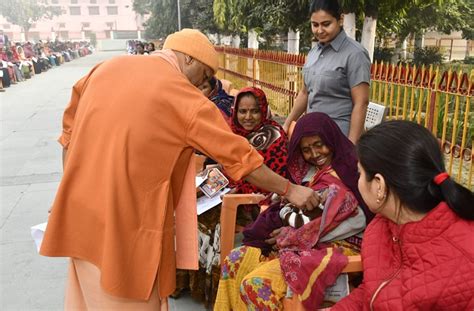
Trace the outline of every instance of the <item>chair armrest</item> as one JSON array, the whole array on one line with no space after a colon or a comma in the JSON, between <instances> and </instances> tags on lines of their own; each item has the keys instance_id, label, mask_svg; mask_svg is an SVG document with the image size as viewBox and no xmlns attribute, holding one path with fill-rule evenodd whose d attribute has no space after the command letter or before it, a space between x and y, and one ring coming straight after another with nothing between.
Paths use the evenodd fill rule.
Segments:
<instances>
[{"instance_id":1,"label":"chair armrest","mask_svg":"<svg viewBox=\"0 0 474 311\"><path fill-rule=\"evenodd\" d=\"M221 226L220 241L220 258L222 263L224 259L230 252L234 248L234 243L236 220L237 206L244 204L257 204L266 197L261 194L225 194L222 200L222 203L220 221Z\"/></svg>"},{"instance_id":2,"label":"chair armrest","mask_svg":"<svg viewBox=\"0 0 474 311\"><path fill-rule=\"evenodd\" d=\"M348 256L348 263L347 265L342 272L345 273L355 272L359 272L363 271L362 266L361 256L359 255L356 255L352 256Z\"/></svg>"}]
</instances>

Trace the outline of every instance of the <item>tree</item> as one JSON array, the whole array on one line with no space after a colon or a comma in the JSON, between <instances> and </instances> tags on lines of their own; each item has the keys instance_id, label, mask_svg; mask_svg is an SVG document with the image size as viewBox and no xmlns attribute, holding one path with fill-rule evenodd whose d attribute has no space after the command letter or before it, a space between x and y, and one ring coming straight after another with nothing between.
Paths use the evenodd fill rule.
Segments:
<instances>
[{"instance_id":1,"label":"tree","mask_svg":"<svg viewBox=\"0 0 474 311\"><path fill-rule=\"evenodd\" d=\"M39 4L37 0L2 0L0 3L0 15L4 16L7 20L13 24L20 26L25 34L25 37L28 38L28 33L33 23L41 19L51 19L55 16L62 14L60 7L54 6L50 6Z\"/></svg>"},{"instance_id":2,"label":"tree","mask_svg":"<svg viewBox=\"0 0 474 311\"><path fill-rule=\"evenodd\" d=\"M303 37L309 40L312 36L306 36L310 29L309 20L309 11L308 11L310 0L296 0L292 1L284 0L239 0L214 0L214 16L217 26L222 30L228 30L233 34L245 37L250 30L256 31L261 38L268 42L272 40L275 35L286 33L290 30L296 31L305 30L305 34Z\"/></svg>"},{"instance_id":3,"label":"tree","mask_svg":"<svg viewBox=\"0 0 474 311\"><path fill-rule=\"evenodd\" d=\"M452 31L457 30L462 31L463 38L471 40L474 39L474 0L452 0L441 3L426 3L423 5L414 6L410 7L405 17L399 20L398 25L398 34L401 38L405 38L410 34L417 36L422 36L426 30L434 30L448 34Z\"/></svg>"},{"instance_id":4,"label":"tree","mask_svg":"<svg viewBox=\"0 0 474 311\"><path fill-rule=\"evenodd\" d=\"M147 38L156 38L165 37L169 34L178 30L178 9L176 0L134 0L133 7L134 11L142 15L147 14L151 14L149 18L144 25L146 29L145 33ZM218 29L214 22L213 13L213 0L180 0L181 28L194 28L206 32L215 33Z\"/></svg>"}]
</instances>

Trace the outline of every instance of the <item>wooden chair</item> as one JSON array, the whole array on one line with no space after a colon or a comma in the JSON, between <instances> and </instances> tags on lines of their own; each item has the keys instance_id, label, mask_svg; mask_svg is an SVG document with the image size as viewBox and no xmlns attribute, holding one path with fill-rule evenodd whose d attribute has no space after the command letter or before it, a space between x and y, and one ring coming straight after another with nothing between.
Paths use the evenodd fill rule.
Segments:
<instances>
[{"instance_id":1,"label":"wooden chair","mask_svg":"<svg viewBox=\"0 0 474 311\"><path fill-rule=\"evenodd\" d=\"M387 111L386 106L378 104L373 102L369 102L366 115L365 122L364 126L365 130L369 130L373 127L379 124L384 121Z\"/></svg>"}]
</instances>

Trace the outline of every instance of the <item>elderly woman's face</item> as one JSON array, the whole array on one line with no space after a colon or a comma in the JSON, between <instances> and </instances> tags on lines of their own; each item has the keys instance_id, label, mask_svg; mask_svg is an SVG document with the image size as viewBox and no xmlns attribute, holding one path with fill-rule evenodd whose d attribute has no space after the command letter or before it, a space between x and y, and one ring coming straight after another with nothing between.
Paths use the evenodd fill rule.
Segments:
<instances>
[{"instance_id":1,"label":"elderly woman's face","mask_svg":"<svg viewBox=\"0 0 474 311\"><path fill-rule=\"evenodd\" d=\"M314 165L318 168L321 169L331 164L333 156L333 153L330 149L318 135L313 136L308 136L301 138L300 145L300 149L304 159L309 163Z\"/></svg>"},{"instance_id":2,"label":"elderly woman's face","mask_svg":"<svg viewBox=\"0 0 474 311\"><path fill-rule=\"evenodd\" d=\"M257 102L253 95L245 95L240 98L238 104L237 115L237 119L240 125L246 130L250 131L255 129L261 122L262 118L262 114Z\"/></svg>"}]
</instances>

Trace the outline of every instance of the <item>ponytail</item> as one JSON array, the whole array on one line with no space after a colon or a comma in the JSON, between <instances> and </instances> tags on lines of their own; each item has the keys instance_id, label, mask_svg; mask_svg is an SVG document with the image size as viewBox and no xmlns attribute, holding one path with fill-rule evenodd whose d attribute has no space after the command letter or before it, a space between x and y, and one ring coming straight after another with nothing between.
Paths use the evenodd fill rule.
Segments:
<instances>
[{"instance_id":1,"label":"ponytail","mask_svg":"<svg viewBox=\"0 0 474 311\"><path fill-rule=\"evenodd\" d=\"M429 184L429 189L430 194L446 202L451 209L461 218L469 220L474 220L474 194L466 188L452 180L446 172L437 175L433 178L433 182Z\"/></svg>"}]
</instances>

